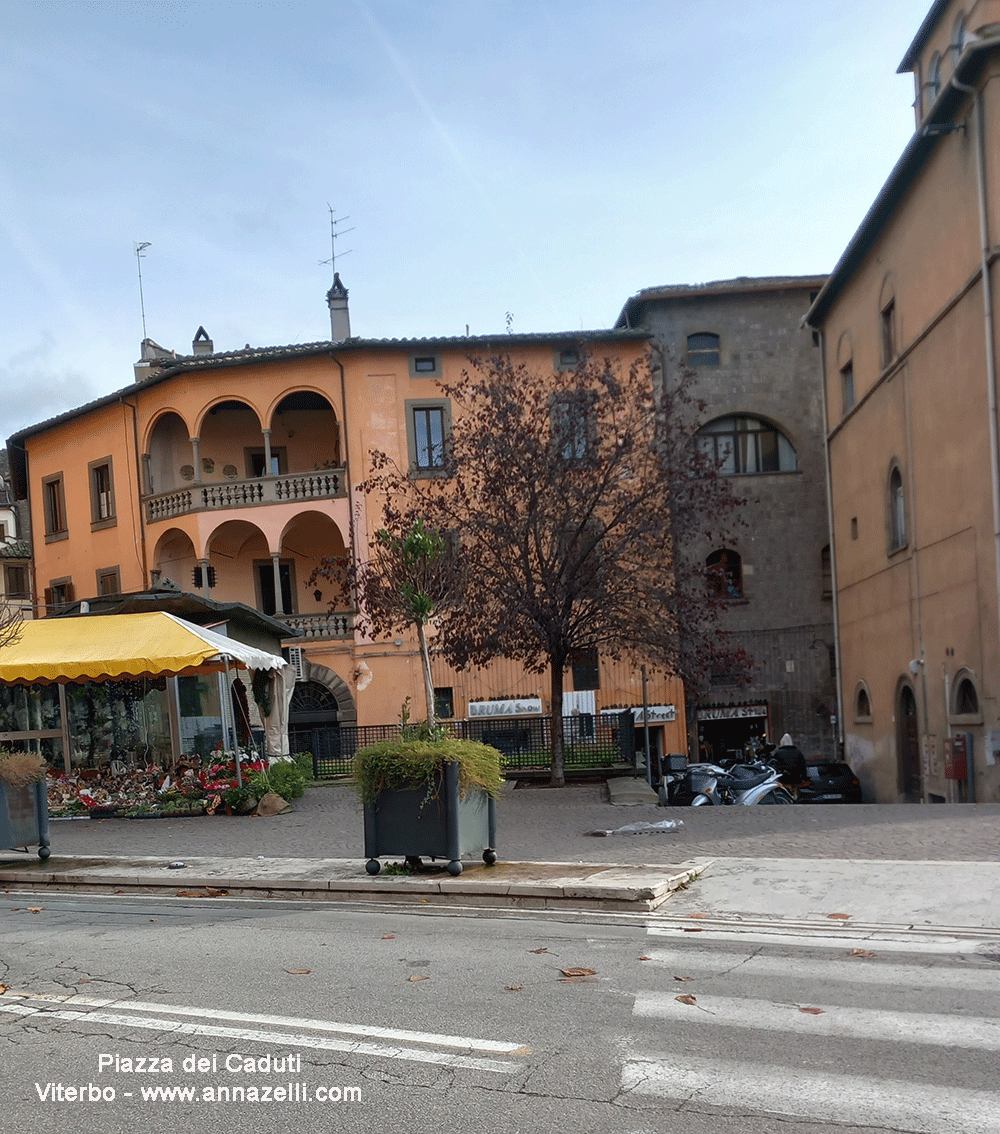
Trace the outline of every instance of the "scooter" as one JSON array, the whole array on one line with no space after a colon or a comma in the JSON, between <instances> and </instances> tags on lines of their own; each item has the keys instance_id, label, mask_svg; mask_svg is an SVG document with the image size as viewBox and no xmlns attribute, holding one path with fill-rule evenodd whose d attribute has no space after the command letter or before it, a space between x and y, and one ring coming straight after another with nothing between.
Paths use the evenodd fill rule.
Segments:
<instances>
[{"instance_id":1,"label":"scooter","mask_svg":"<svg viewBox=\"0 0 1000 1134\"><path fill-rule=\"evenodd\" d=\"M791 795L780 781L778 772L764 764L737 764L728 769L716 764L702 763L689 765L682 771L666 772L661 779L659 793L659 806L783 805L795 802Z\"/></svg>"}]
</instances>

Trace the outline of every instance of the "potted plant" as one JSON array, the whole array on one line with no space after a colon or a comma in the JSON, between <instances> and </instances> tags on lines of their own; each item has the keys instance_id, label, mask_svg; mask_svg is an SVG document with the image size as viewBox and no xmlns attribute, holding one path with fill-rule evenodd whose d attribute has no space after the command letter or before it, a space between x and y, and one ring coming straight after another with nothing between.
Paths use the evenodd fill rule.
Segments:
<instances>
[{"instance_id":1,"label":"potted plant","mask_svg":"<svg viewBox=\"0 0 1000 1134\"><path fill-rule=\"evenodd\" d=\"M501 753L486 744L450 737L443 726L408 722L408 706L404 704L400 739L382 741L358 751L354 759L354 778L363 799L366 865L369 874L377 874L381 867L379 856L402 854L410 865L419 865L421 857L448 859L447 871L455 877L462 872L461 855L480 852L488 866L496 862L496 800L502 786Z\"/></svg>"},{"instance_id":2,"label":"potted plant","mask_svg":"<svg viewBox=\"0 0 1000 1134\"><path fill-rule=\"evenodd\" d=\"M37 754L24 752L0 753L0 847L17 847L38 844L38 858L47 859L50 855L46 776L47 770L45 759Z\"/></svg>"}]
</instances>

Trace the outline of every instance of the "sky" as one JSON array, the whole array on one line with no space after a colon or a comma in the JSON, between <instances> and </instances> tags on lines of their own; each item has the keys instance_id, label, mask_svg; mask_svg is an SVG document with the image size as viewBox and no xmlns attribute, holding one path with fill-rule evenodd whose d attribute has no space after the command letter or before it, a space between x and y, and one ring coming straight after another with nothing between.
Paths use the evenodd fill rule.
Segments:
<instances>
[{"instance_id":1,"label":"sky","mask_svg":"<svg viewBox=\"0 0 1000 1134\"><path fill-rule=\"evenodd\" d=\"M166 348L187 354L201 324L220 350L324 340L330 337L331 208L337 220L336 267L349 290L352 333L367 338L562 331L611 327L628 296L646 287L746 276L825 273L833 267L914 130L912 76L895 72L931 0L844 0L820 5L791 0L308 0L253 2L4 0L0 14L0 438L130 384L144 333Z\"/></svg>"}]
</instances>

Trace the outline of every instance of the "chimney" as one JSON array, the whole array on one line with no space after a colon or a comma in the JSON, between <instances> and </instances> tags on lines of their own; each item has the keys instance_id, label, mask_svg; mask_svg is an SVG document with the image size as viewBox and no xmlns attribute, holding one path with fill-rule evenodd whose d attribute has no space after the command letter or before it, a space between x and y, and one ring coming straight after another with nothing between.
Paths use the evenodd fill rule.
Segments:
<instances>
[{"instance_id":1,"label":"chimney","mask_svg":"<svg viewBox=\"0 0 1000 1134\"><path fill-rule=\"evenodd\" d=\"M209 337L203 326L199 326L192 343L192 354L211 354L214 350L213 342Z\"/></svg>"},{"instance_id":2,"label":"chimney","mask_svg":"<svg viewBox=\"0 0 1000 1134\"><path fill-rule=\"evenodd\" d=\"M335 342L341 342L351 338L350 323L348 305L348 290L341 282L339 275L335 271L333 285L326 295L330 311L331 323L331 340Z\"/></svg>"},{"instance_id":3,"label":"chimney","mask_svg":"<svg viewBox=\"0 0 1000 1134\"><path fill-rule=\"evenodd\" d=\"M134 365L135 381L140 382L154 374L168 360L176 358L176 352L161 347L151 339L147 338L141 342L141 359Z\"/></svg>"}]
</instances>

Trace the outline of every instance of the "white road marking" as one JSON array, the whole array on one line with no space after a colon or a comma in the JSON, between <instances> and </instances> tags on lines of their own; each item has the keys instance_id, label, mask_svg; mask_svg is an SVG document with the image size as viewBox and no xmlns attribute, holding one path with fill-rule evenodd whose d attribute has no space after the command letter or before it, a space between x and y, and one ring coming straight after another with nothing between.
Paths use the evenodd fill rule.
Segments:
<instances>
[{"instance_id":1,"label":"white road marking","mask_svg":"<svg viewBox=\"0 0 1000 1134\"><path fill-rule=\"evenodd\" d=\"M73 1006L101 1008L185 1016L231 1022L295 1028L454 1048L465 1051L475 1051L502 1054L525 1054L531 1049L523 1044L425 1032L359 1025L307 1018L245 1013L174 1004L91 997L77 994L45 994L7 989L5 997L41 1003L55 1003Z\"/></svg>"},{"instance_id":2,"label":"white road marking","mask_svg":"<svg viewBox=\"0 0 1000 1134\"><path fill-rule=\"evenodd\" d=\"M804 1072L770 1065L691 1058L682 1053L659 1053L655 1055L639 1055L626 1061L622 1077L623 1090L640 1095L685 1100L700 1105L736 1108L817 1121L867 1127L885 1127L914 1134L997 1134L1000 1094L978 1090L960 1090L941 1085L823 1073Z\"/></svg>"},{"instance_id":3,"label":"white road marking","mask_svg":"<svg viewBox=\"0 0 1000 1134\"><path fill-rule=\"evenodd\" d=\"M523 1065L517 1062L460 1055L446 1052L402 1047L297 1033L190 1023L178 1020L92 1009L88 1011L39 1006L17 1001L7 1003L6 995L0 1002L0 1012L18 1016L100 1024L155 1031L176 1035L204 1036L271 1045L334 1051L385 1059L394 1059L436 1064L462 1070L476 1070L505 1074L522 1069ZM211 1018L212 1013L201 1011L202 1018Z\"/></svg>"},{"instance_id":4,"label":"white road marking","mask_svg":"<svg viewBox=\"0 0 1000 1134\"><path fill-rule=\"evenodd\" d=\"M785 979L825 981L855 985L898 986L923 989L934 988L1000 993L1000 969L943 966L923 967L883 963L873 958L816 961L805 959L733 952L655 949L649 952L653 961L668 967L678 975L716 975L737 978L742 977L779 976ZM878 954L880 947L877 943L870 943Z\"/></svg>"},{"instance_id":5,"label":"white road marking","mask_svg":"<svg viewBox=\"0 0 1000 1134\"><path fill-rule=\"evenodd\" d=\"M990 1018L853 1008L803 1001L801 1006L820 1008L823 1014L803 1013L798 1003L785 1003L716 996L697 996L697 1006L678 1003L673 990L669 992L638 992L633 1013L637 1016L684 1020L688 1023L709 1022L712 1026L786 1032L831 1038L835 1037L976 1049L1000 1052L1000 1020Z\"/></svg>"},{"instance_id":6,"label":"white road marking","mask_svg":"<svg viewBox=\"0 0 1000 1134\"><path fill-rule=\"evenodd\" d=\"M748 943L787 945L798 947L849 949L853 947L876 948L884 952L930 953L948 954L975 953L979 944L975 938L919 933L892 936L867 929L860 929L852 935L840 934L832 935L821 925L797 931L776 932L753 930L725 930L705 927L657 924L649 926L647 935L686 941L694 945L710 942L718 942L732 945Z\"/></svg>"}]
</instances>

